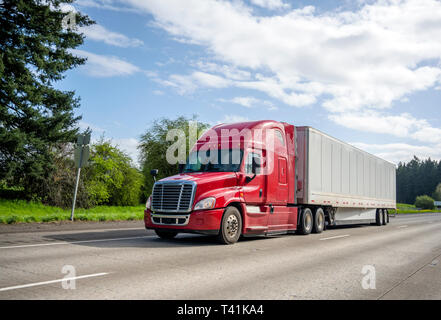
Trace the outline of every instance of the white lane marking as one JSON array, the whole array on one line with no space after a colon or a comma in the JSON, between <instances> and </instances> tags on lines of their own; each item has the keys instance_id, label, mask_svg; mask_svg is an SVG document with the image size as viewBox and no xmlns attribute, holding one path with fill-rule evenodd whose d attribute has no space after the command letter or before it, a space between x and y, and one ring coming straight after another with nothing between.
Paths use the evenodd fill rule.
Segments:
<instances>
[{"instance_id":1,"label":"white lane marking","mask_svg":"<svg viewBox=\"0 0 441 320\"><path fill-rule=\"evenodd\" d=\"M396 227L400 229L401 228L405 228L409 226L407 225L404 225Z\"/></svg>"},{"instance_id":2,"label":"white lane marking","mask_svg":"<svg viewBox=\"0 0 441 320\"><path fill-rule=\"evenodd\" d=\"M65 242L39 243L41 244L24 245L10 246L0 247L0 249L4 249L23 248L34 247L43 246L64 245L71 244L90 243L95 242L99 242L118 241L125 240L138 239L156 237L154 236L140 236L136 237L115 238L105 239L86 240L67 242Z\"/></svg>"},{"instance_id":3,"label":"white lane marking","mask_svg":"<svg viewBox=\"0 0 441 320\"><path fill-rule=\"evenodd\" d=\"M337 236L325 238L318 239L321 240L328 240L342 238L351 236L349 235L339 235L341 236Z\"/></svg>"},{"instance_id":4,"label":"white lane marking","mask_svg":"<svg viewBox=\"0 0 441 320\"><path fill-rule=\"evenodd\" d=\"M86 278L97 277L101 276L108 275L108 273L96 273L98 274L93 274L80 276L76 277L72 277L60 279L48 281L34 283L21 285L14 286L2 288L0 288L0 292L18 289L31 287L49 284L65 281L82 279Z\"/></svg>"}]
</instances>

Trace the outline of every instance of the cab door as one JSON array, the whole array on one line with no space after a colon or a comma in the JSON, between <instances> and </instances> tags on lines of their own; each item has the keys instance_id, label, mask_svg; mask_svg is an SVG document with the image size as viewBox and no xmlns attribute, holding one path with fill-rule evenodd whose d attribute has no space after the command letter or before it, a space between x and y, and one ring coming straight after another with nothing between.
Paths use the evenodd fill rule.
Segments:
<instances>
[{"instance_id":1,"label":"cab door","mask_svg":"<svg viewBox=\"0 0 441 320\"><path fill-rule=\"evenodd\" d=\"M244 172L248 181L246 180L243 187L243 191L244 197L246 204L255 205L264 205L266 197L266 184L265 177L262 173L261 164L262 166L262 150L254 149L248 149L246 156L245 154ZM252 168L254 163L254 169Z\"/></svg>"},{"instance_id":2,"label":"cab door","mask_svg":"<svg viewBox=\"0 0 441 320\"><path fill-rule=\"evenodd\" d=\"M295 228L293 221L292 211L287 207L288 199L287 155L285 136L281 129L277 128L273 128L271 131L272 138L274 143L274 165L273 172L268 175L268 196L266 200L267 204L270 208L270 211L268 223L269 231L280 231Z\"/></svg>"},{"instance_id":3,"label":"cab door","mask_svg":"<svg viewBox=\"0 0 441 320\"><path fill-rule=\"evenodd\" d=\"M244 198L246 207L246 227L245 225L246 232L252 233L254 232L258 233L267 232L268 228L268 218L270 210L266 204L267 190L267 176L262 173L262 161L264 153L262 150L254 149L250 149L245 156L244 167L244 171L246 178L242 188ZM253 161L255 165L253 170Z\"/></svg>"}]
</instances>

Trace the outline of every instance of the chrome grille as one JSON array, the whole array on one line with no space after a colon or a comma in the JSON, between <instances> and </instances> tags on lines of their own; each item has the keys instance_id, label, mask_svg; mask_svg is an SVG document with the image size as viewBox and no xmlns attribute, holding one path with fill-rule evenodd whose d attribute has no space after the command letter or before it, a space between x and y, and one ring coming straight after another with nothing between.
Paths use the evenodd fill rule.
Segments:
<instances>
[{"instance_id":1,"label":"chrome grille","mask_svg":"<svg viewBox=\"0 0 441 320\"><path fill-rule=\"evenodd\" d=\"M152 199L152 207L153 211L160 212L168 212L172 213L183 212L187 212L191 211L193 201L194 191L197 184L187 181L171 182L165 181L161 182L155 183L153 190Z\"/></svg>"}]
</instances>

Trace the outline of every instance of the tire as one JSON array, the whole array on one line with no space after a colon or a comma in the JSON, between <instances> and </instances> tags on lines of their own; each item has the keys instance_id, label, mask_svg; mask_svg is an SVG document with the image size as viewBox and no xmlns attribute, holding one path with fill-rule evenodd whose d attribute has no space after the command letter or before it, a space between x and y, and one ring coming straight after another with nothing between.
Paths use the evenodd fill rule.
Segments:
<instances>
[{"instance_id":1,"label":"tire","mask_svg":"<svg viewBox=\"0 0 441 320\"><path fill-rule=\"evenodd\" d=\"M155 232L158 236L162 239L170 240L176 237L178 233L179 232L168 231L156 229Z\"/></svg>"},{"instance_id":2,"label":"tire","mask_svg":"<svg viewBox=\"0 0 441 320\"><path fill-rule=\"evenodd\" d=\"M239 239L241 235L242 227L242 218L240 213L238 209L231 206L226 208L222 219L220 228L218 236L219 243L230 245L236 243Z\"/></svg>"},{"instance_id":3,"label":"tire","mask_svg":"<svg viewBox=\"0 0 441 320\"><path fill-rule=\"evenodd\" d=\"M315 233L322 233L325 227L325 217L324 212L322 208L317 208L314 213L314 220L312 232Z\"/></svg>"},{"instance_id":4,"label":"tire","mask_svg":"<svg viewBox=\"0 0 441 320\"><path fill-rule=\"evenodd\" d=\"M376 225L378 226L382 226L383 224L383 210L379 209L377 209L376 214Z\"/></svg>"},{"instance_id":5,"label":"tire","mask_svg":"<svg viewBox=\"0 0 441 320\"><path fill-rule=\"evenodd\" d=\"M383 211L383 225L387 225L387 210L385 209L381 210Z\"/></svg>"},{"instance_id":6,"label":"tire","mask_svg":"<svg viewBox=\"0 0 441 320\"><path fill-rule=\"evenodd\" d=\"M387 209L386 210L386 215L387 225L390 221L389 220L389 213Z\"/></svg>"},{"instance_id":7,"label":"tire","mask_svg":"<svg viewBox=\"0 0 441 320\"><path fill-rule=\"evenodd\" d=\"M302 210L298 227L299 233L299 234L303 235L307 235L310 234L313 228L313 220L314 222L312 211L308 208L306 208Z\"/></svg>"}]
</instances>

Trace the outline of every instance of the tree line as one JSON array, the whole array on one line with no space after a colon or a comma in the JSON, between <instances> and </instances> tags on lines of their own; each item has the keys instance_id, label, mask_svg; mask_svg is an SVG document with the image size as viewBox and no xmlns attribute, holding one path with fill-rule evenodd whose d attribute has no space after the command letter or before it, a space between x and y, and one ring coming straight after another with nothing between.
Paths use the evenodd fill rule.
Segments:
<instances>
[{"instance_id":1,"label":"tree line","mask_svg":"<svg viewBox=\"0 0 441 320\"><path fill-rule=\"evenodd\" d=\"M397 169L397 202L402 203L414 204L417 197L425 195L431 197L436 200L441 201L441 186L438 185L441 183L441 161L438 161L430 159L422 160L415 156L412 160L406 163L400 162Z\"/></svg>"}]
</instances>

